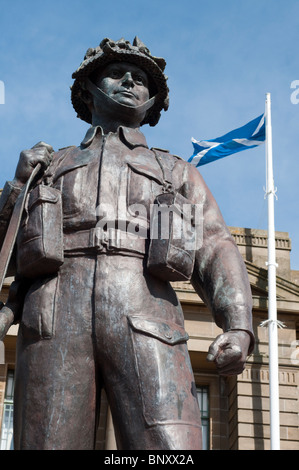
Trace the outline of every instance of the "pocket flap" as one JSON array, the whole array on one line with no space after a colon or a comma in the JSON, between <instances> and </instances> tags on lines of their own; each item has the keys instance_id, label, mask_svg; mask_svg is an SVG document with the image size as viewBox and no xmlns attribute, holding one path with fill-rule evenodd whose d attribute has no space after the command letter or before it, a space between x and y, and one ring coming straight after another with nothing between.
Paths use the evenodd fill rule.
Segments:
<instances>
[{"instance_id":1,"label":"pocket flap","mask_svg":"<svg viewBox=\"0 0 299 470\"><path fill-rule=\"evenodd\" d=\"M137 316L129 316L128 319L130 326L135 330L154 337L160 340L169 344L176 344L181 342L185 342L190 338L184 328L172 322L153 319L147 319L143 317Z\"/></svg>"},{"instance_id":2,"label":"pocket flap","mask_svg":"<svg viewBox=\"0 0 299 470\"><path fill-rule=\"evenodd\" d=\"M135 172L142 175L154 180L159 183L163 185L163 175L161 170L160 167L154 168L155 167L150 167L144 164L136 162L132 163L128 163L128 166Z\"/></svg>"},{"instance_id":3,"label":"pocket flap","mask_svg":"<svg viewBox=\"0 0 299 470\"><path fill-rule=\"evenodd\" d=\"M60 191L57 189L52 187L41 185L38 186L32 190L29 196L28 206L28 210L29 210L33 207L32 206L38 203L44 202L53 203L53 204L58 202L60 195Z\"/></svg>"},{"instance_id":4,"label":"pocket flap","mask_svg":"<svg viewBox=\"0 0 299 470\"><path fill-rule=\"evenodd\" d=\"M72 147L70 152L66 154L65 158L63 159L61 164L58 165L58 167L54 173L53 182L54 183L62 176L67 173L88 165L93 159L95 157L93 152L89 150L81 150L76 147Z\"/></svg>"}]
</instances>

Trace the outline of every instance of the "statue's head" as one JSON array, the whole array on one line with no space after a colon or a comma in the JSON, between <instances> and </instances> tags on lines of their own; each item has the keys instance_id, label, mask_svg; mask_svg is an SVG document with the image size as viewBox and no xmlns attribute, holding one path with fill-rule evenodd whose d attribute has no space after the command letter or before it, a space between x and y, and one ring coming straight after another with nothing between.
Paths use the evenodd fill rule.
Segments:
<instances>
[{"instance_id":1,"label":"statue's head","mask_svg":"<svg viewBox=\"0 0 299 470\"><path fill-rule=\"evenodd\" d=\"M99 93L98 84L104 72L118 65L121 70L123 64L129 64L132 72L139 70L144 73L146 84L149 94L149 99L146 110L141 125L148 124L154 127L159 120L162 109L167 110L169 102L168 94L167 79L164 73L166 63L164 59L152 56L146 46L136 37L131 45L129 41L122 39L115 42L107 38L102 41L98 47L88 49L83 61L78 69L74 72L72 76L75 80L72 89L72 103L77 113L77 116L88 123L92 123L92 114L86 98L86 93L90 93L95 95ZM124 105L133 106L133 103L128 102L124 99ZM106 93L102 86L102 90Z\"/></svg>"}]
</instances>

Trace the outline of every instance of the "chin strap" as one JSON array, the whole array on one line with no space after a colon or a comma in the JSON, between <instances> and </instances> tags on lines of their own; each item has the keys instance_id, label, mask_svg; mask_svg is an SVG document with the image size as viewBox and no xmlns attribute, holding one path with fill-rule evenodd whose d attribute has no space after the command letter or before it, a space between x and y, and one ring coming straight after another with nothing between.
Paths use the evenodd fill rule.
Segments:
<instances>
[{"instance_id":1,"label":"chin strap","mask_svg":"<svg viewBox=\"0 0 299 470\"><path fill-rule=\"evenodd\" d=\"M144 103L138 106L129 106L118 102L109 96L98 87L88 78L85 81L86 88L91 94L99 99L103 104L109 106L109 108L118 113L120 113L124 116L130 119L134 119L138 118L142 121L143 120L148 109L149 109L155 104L156 95Z\"/></svg>"}]
</instances>

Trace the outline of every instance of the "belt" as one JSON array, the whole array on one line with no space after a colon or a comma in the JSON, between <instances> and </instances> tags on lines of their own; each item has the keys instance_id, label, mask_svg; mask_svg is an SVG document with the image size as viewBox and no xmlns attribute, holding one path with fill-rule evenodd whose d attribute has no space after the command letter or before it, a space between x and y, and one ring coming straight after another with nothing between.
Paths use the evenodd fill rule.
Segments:
<instances>
[{"instance_id":1,"label":"belt","mask_svg":"<svg viewBox=\"0 0 299 470\"><path fill-rule=\"evenodd\" d=\"M68 233L64 233L64 248L65 254L83 252L85 253L90 251L98 253L115 252L124 252L127 254L131 253L134 254L144 255L146 251L146 243L147 239L141 237L137 234L123 231L119 229L111 228L104 230L100 227L96 227L91 229Z\"/></svg>"}]
</instances>

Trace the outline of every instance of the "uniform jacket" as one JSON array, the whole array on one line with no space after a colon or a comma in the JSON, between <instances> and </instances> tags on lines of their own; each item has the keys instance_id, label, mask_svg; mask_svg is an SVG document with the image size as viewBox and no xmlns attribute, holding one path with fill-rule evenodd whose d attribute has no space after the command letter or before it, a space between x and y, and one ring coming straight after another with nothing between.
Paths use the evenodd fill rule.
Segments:
<instances>
[{"instance_id":1,"label":"uniform jacket","mask_svg":"<svg viewBox=\"0 0 299 470\"><path fill-rule=\"evenodd\" d=\"M197 169L185 161L165 151L148 148L144 135L137 129L120 127L117 133L103 135L100 127L91 127L79 147L68 147L55 153L51 164L44 175L42 184L50 185L60 190L62 195L64 243L64 251L67 256L85 254L92 249L110 249L100 236L96 242L94 230L97 226L104 226L103 218L116 229L136 222L137 212L140 228L147 231L149 227L150 207L158 195L169 185L193 203L202 205L203 209L202 245L196 250L195 263L191 283L212 313L216 324L224 330L240 329L248 331L253 341L251 313L252 306L251 293L245 266L237 247L232 238L214 199ZM5 187L0 202L0 242L2 242L18 191L8 182ZM146 256L147 245L145 240L139 244L133 243L111 247L128 256Z\"/></svg>"}]
</instances>

